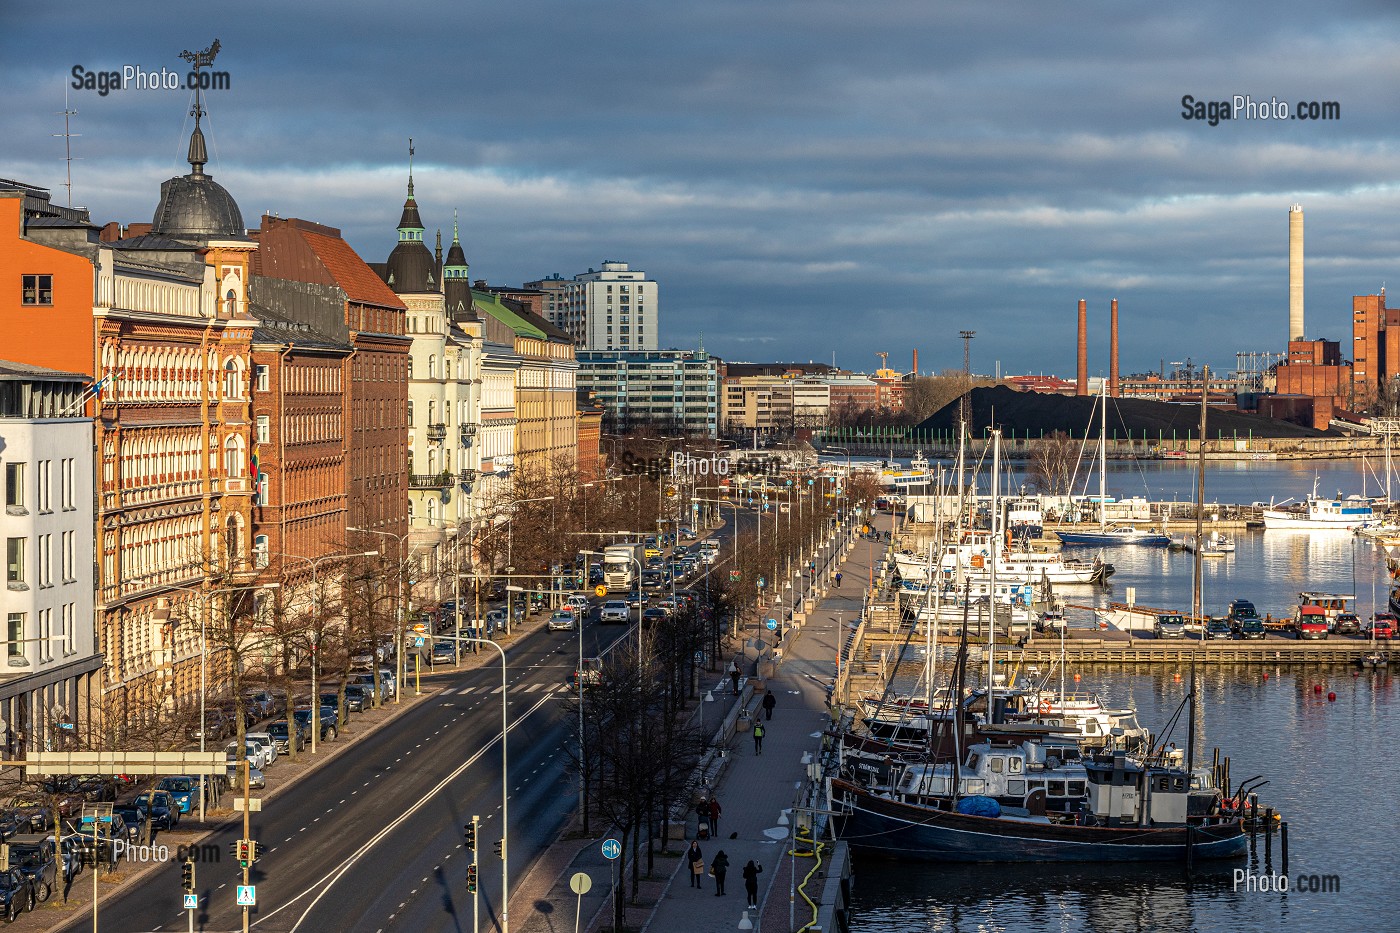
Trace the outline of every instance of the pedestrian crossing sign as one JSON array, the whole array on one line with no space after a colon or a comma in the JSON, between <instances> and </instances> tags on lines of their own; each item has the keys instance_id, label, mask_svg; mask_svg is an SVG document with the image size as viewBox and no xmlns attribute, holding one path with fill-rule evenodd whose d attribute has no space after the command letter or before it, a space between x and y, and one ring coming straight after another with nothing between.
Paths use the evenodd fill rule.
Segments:
<instances>
[{"instance_id":1,"label":"pedestrian crossing sign","mask_svg":"<svg viewBox=\"0 0 1400 933\"><path fill-rule=\"evenodd\" d=\"M199 894L188 893L183 896L183 903L184 909L193 910L197 910L199 906Z\"/></svg>"},{"instance_id":2,"label":"pedestrian crossing sign","mask_svg":"<svg viewBox=\"0 0 1400 933\"><path fill-rule=\"evenodd\" d=\"M256 902L256 886L252 885L237 885L236 902L238 906L255 906Z\"/></svg>"}]
</instances>

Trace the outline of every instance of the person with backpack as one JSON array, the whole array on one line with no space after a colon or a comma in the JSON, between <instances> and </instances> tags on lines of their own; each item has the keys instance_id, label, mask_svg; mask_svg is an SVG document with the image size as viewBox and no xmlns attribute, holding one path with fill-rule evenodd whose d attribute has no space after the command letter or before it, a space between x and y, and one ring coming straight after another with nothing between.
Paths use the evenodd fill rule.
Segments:
<instances>
[{"instance_id":1,"label":"person with backpack","mask_svg":"<svg viewBox=\"0 0 1400 933\"><path fill-rule=\"evenodd\" d=\"M724 851L720 850L715 857L711 864L710 873L715 878L716 889L715 896L724 896L724 883L728 865L728 858Z\"/></svg>"},{"instance_id":2,"label":"person with backpack","mask_svg":"<svg viewBox=\"0 0 1400 933\"><path fill-rule=\"evenodd\" d=\"M747 905L749 909L758 909L758 874L764 870L761 865L750 859L742 870L747 896Z\"/></svg>"},{"instance_id":3,"label":"person with backpack","mask_svg":"<svg viewBox=\"0 0 1400 933\"><path fill-rule=\"evenodd\" d=\"M771 688L766 691L762 702L762 706L765 712L765 718L770 721L776 704L776 698Z\"/></svg>"},{"instance_id":4,"label":"person with backpack","mask_svg":"<svg viewBox=\"0 0 1400 933\"><path fill-rule=\"evenodd\" d=\"M762 744L765 733L765 729L761 721L755 721L753 725L753 733L755 749L755 755L762 755Z\"/></svg>"}]
</instances>

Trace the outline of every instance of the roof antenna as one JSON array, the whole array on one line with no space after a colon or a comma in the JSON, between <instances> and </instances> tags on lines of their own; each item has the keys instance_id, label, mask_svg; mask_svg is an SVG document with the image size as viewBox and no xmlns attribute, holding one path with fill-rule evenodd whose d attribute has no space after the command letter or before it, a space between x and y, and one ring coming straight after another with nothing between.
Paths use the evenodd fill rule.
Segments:
<instances>
[{"instance_id":1,"label":"roof antenna","mask_svg":"<svg viewBox=\"0 0 1400 933\"><path fill-rule=\"evenodd\" d=\"M73 159L71 152L71 138L82 135L70 133L70 117L78 114L78 110L69 108L68 101L67 87L65 83L65 110L59 113L65 117L65 129L63 134L50 134L54 137L62 136L65 140L65 159L67 166L66 182L65 186L67 190L67 207L72 208L72 194L71 163Z\"/></svg>"}]
</instances>

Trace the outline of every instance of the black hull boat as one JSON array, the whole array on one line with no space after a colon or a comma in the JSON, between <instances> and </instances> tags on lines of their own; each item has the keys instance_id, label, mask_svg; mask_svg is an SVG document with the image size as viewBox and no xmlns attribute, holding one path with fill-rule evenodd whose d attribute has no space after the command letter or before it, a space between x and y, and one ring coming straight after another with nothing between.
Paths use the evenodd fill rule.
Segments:
<instances>
[{"instance_id":1,"label":"black hull boat","mask_svg":"<svg viewBox=\"0 0 1400 933\"><path fill-rule=\"evenodd\" d=\"M1189 833L1192 858L1230 858L1246 854L1248 839L1240 820L1209 822L1198 825L1152 826L1106 826L1056 822L1044 816L977 816L923 805L900 802L841 779L831 779L834 807L845 815L838 818L841 836L852 848L869 854L904 860L946 862L1186 862Z\"/></svg>"}]
</instances>

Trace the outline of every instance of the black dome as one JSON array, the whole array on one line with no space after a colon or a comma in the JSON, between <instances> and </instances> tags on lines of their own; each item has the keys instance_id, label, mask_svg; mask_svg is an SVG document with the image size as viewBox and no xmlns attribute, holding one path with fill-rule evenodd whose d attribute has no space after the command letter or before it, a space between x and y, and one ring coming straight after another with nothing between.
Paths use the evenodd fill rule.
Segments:
<instances>
[{"instance_id":1,"label":"black dome","mask_svg":"<svg viewBox=\"0 0 1400 933\"><path fill-rule=\"evenodd\" d=\"M435 260L425 244L420 241L401 241L395 247L388 258L385 269L386 281L395 292L401 294L434 292L438 290L436 281L437 273Z\"/></svg>"},{"instance_id":2,"label":"black dome","mask_svg":"<svg viewBox=\"0 0 1400 933\"><path fill-rule=\"evenodd\" d=\"M196 240L245 238L245 231L240 209L231 194L202 170L207 158L204 136L197 120L191 137L188 157L192 168L191 174L170 179L162 184L160 200L152 221L152 232L175 239Z\"/></svg>"}]
</instances>

